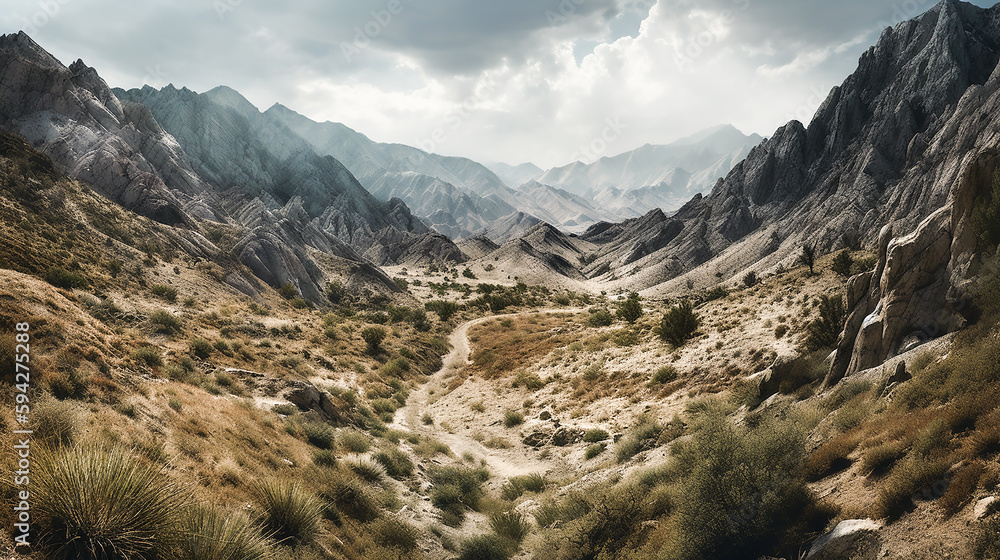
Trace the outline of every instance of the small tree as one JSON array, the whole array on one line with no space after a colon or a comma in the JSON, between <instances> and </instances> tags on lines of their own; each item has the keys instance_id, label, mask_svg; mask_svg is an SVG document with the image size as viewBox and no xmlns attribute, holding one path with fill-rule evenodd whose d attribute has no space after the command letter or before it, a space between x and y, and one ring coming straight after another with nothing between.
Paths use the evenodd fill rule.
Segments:
<instances>
[{"instance_id":1,"label":"small tree","mask_svg":"<svg viewBox=\"0 0 1000 560\"><path fill-rule=\"evenodd\" d=\"M691 338L697 330L699 325L699 319L694 310L693 306L690 302L684 301L663 315L659 328L659 335L661 339L675 346L679 347L683 345L685 341Z\"/></svg>"},{"instance_id":2,"label":"small tree","mask_svg":"<svg viewBox=\"0 0 1000 560\"><path fill-rule=\"evenodd\" d=\"M360 332L361 336L367 345L367 352L370 354L378 354L382 349L381 344L386 335L386 331L380 327L367 327Z\"/></svg>"},{"instance_id":3,"label":"small tree","mask_svg":"<svg viewBox=\"0 0 1000 560\"><path fill-rule=\"evenodd\" d=\"M628 298L621 303L618 308L617 315L628 323L633 323L639 319L643 314L643 311L639 295L634 292L629 294Z\"/></svg>"},{"instance_id":4,"label":"small tree","mask_svg":"<svg viewBox=\"0 0 1000 560\"><path fill-rule=\"evenodd\" d=\"M846 312L842 297L838 295L833 298L823 295L819 306L820 318L809 323L807 329L806 347L811 351L833 347L837 342L844 325L846 317Z\"/></svg>"},{"instance_id":5,"label":"small tree","mask_svg":"<svg viewBox=\"0 0 1000 560\"><path fill-rule=\"evenodd\" d=\"M849 250L844 249L835 256L832 267L833 271L842 276L846 277L850 276L852 266L854 262Z\"/></svg>"},{"instance_id":6,"label":"small tree","mask_svg":"<svg viewBox=\"0 0 1000 560\"><path fill-rule=\"evenodd\" d=\"M332 304L337 304L341 302L344 296L344 288L340 281L328 282L326 286L326 296Z\"/></svg>"},{"instance_id":7,"label":"small tree","mask_svg":"<svg viewBox=\"0 0 1000 560\"><path fill-rule=\"evenodd\" d=\"M433 311L437 313L441 321L446 321L460 309L457 303L449 301L438 300L436 301L427 302L425 305L426 310Z\"/></svg>"},{"instance_id":8,"label":"small tree","mask_svg":"<svg viewBox=\"0 0 1000 560\"><path fill-rule=\"evenodd\" d=\"M759 279L756 273L752 271L743 276L743 281L744 285L748 287L752 287L758 284Z\"/></svg>"},{"instance_id":9,"label":"small tree","mask_svg":"<svg viewBox=\"0 0 1000 560\"><path fill-rule=\"evenodd\" d=\"M802 246L802 253L800 257L800 261L804 264L809 267L810 271L809 274L812 275L814 274L815 257L815 247L807 244Z\"/></svg>"}]
</instances>

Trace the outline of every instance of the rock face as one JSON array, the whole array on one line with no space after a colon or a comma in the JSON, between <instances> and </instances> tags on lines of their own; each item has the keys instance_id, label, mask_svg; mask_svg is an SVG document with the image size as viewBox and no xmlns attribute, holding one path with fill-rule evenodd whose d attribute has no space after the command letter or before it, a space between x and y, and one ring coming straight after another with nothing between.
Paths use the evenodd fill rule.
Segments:
<instances>
[{"instance_id":1,"label":"rock face","mask_svg":"<svg viewBox=\"0 0 1000 560\"><path fill-rule=\"evenodd\" d=\"M879 231L890 223L897 234L909 233L926 218L946 204L951 188L977 153L996 147L1000 115L987 108L994 90L993 75L1000 57L1000 7L985 9L953 0L945 0L923 15L884 31L877 44L861 57L857 70L830 93L807 128L795 120L785 125L755 148L706 196L696 196L670 218L681 223L680 233L646 249L649 253L635 260L607 289L651 288L649 295L684 291L689 281L696 289L717 283L716 274L733 279L749 268L761 273L795 263L803 243L815 244L821 253L839 249L844 232L860 233L867 246L875 249Z\"/></svg>"},{"instance_id":2,"label":"rock face","mask_svg":"<svg viewBox=\"0 0 1000 560\"><path fill-rule=\"evenodd\" d=\"M360 257L381 239L405 245L393 248L379 264L390 262L392 253L410 257L423 246L439 258L460 260L461 253L453 243L436 236L398 199L382 203L369 194L337 160L316 154L307 143L279 123L270 122L237 93L224 87L204 95L168 87L158 92L149 88L128 92L110 89L93 68L78 60L67 68L24 34L0 36L0 127L17 132L70 175L86 182L114 202L164 224L173 226L195 256L202 257L231 252L259 279L275 287L291 282L307 300L322 302L324 282L333 279L383 292L399 291L387 277ZM226 282L251 296L263 288L244 270L224 275ZM206 239L209 229L219 226L234 237L224 251Z\"/></svg>"},{"instance_id":3,"label":"rock face","mask_svg":"<svg viewBox=\"0 0 1000 560\"><path fill-rule=\"evenodd\" d=\"M878 534L881 524L870 519L843 520L830 532L818 538L813 544L804 560L838 560L847 558L870 559L875 560L881 546L881 542Z\"/></svg>"},{"instance_id":4,"label":"rock face","mask_svg":"<svg viewBox=\"0 0 1000 560\"><path fill-rule=\"evenodd\" d=\"M849 282L847 292L848 318L830 372L824 385L829 386L847 375L882 364L885 360L925 341L961 328L973 312L967 291L971 278L979 269L976 254L977 235L970 221L974 205L979 198L987 193L995 173L1000 169L1000 158L994 151L981 152L955 183L948 204L930 216L911 234L893 239L892 226L886 226L880 235L879 258L876 270L853 277ZM1000 106L1000 94L992 104Z\"/></svg>"}]
</instances>

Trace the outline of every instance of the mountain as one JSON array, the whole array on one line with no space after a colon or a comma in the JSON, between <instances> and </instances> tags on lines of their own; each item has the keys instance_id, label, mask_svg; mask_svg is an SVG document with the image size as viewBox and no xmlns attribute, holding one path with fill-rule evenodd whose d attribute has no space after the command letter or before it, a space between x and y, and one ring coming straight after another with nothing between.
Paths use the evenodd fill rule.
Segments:
<instances>
[{"instance_id":1,"label":"mountain","mask_svg":"<svg viewBox=\"0 0 1000 560\"><path fill-rule=\"evenodd\" d=\"M484 165L492 171L508 186L515 187L536 179L542 176L546 171L529 162L518 165L513 165L497 162L485 162Z\"/></svg>"},{"instance_id":2,"label":"mountain","mask_svg":"<svg viewBox=\"0 0 1000 560\"><path fill-rule=\"evenodd\" d=\"M561 167L550 169L538 178L539 182L562 188L577 195L587 195L596 199L608 190L629 191L646 187L659 187L665 200L681 198L687 199L694 194L712 187L718 178L725 176L762 138L755 134L746 136L730 124L714 127L667 145L648 145L611 157L604 157L591 164L577 162ZM676 209L680 205L674 205L667 210Z\"/></svg>"},{"instance_id":3,"label":"mountain","mask_svg":"<svg viewBox=\"0 0 1000 560\"><path fill-rule=\"evenodd\" d=\"M396 198L402 199L415 214L422 217L434 230L454 239L466 238L487 227L489 223L516 212L515 208L493 196L484 198L474 193L465 191L434 177L410 171L404 172L390 172L383 175L370 186L371 193L381 200Z\"/></svg>"},{"instance_id":4,"label":"mountain","mask_svg":"<svg viewBox=\"0 0 1000 560\"><path fill-rule=\"evenodd\" d=\"M96 71L79 60L67 68L23 33L0 36L0 127L20 134L34 147L52 158L57 167L129 210L176 229L185 249L197 258L229 253L245 268L233 267L225 280L245 293L258 294L245 272L275 287L292 284L303 297L315 302L324 301L323 285L333 278L383 291L399 291L392 282L361 256L393 230L411 234L407 242L426 245L430 231L398 200L382 203L369 194L337 160L317 155L296 135L261 118L255 108L232 90L221 88L202 95L169 87L158 92L150 88L128 92L110 89ZM435 248L435 254L456 254L457 246L451 248Z\"/></svg>"},{"instance_id":5,"label":"mountain","mask_svg":"<svg viewBox=\"0 0 1000 560\"><path fill-rule=\"evenodd\" d=\"M518 188L515 193L515 199L511 202L519 210L551 224L555 224L568 231L581 231L588 226L601 221L616 221L622 219L622 215L599 207L585 197L574 194L565 190L535 181L529 181Z\"/></svg>"},{"instance_id":6,"label":"mountain","mask_svg":"<svg viewBox=\"0 0 1000 560\"><path fill-rule=\"evenodd\" d=\"M985 9L952 0L946 0L921 16L884 31L877 44L864 53L855 72L829 94L808 127L792 120L755 148L706 196L696 196L673 215L681 232L648 251L617 283L633 288L652 288L657 294L713 284L718 273L727 278L751 267L760 273L796 262L803 244L815 245L820 253L840 248L844 233L860 235L868 247L875 248L880 229L890 223L897 232L911 231L925 218L946 204L951 187L979 154L997 148L998 114L977 110L990 100L1000 79L1000 7Z\"/></svg>"}]
</instances>

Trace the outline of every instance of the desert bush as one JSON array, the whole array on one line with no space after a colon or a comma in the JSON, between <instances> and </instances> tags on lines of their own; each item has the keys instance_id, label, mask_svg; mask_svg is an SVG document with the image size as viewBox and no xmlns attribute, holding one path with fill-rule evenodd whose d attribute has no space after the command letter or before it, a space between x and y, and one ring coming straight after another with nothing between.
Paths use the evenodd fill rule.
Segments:
<instances>
[{"instance_id":1,"label":"desert bush","mask_svg":"<svg viewBox=\"0 0 1000 560\"><path fill-rule=\"evenodd\" d=\"M369 522L381 516L383 508L380 498L369 484L365 483L352 474L336 469L315 469L311 474L311 482L313 486L319 489L319 496L327 505L327 517L337 518L337 512L343 512L352 518L362 522Z\"/></svg>"},{"instance_id":2,"label":"desert bush","mask_svg":"<svg viewBox=\"0 0 1000 560\"><path fill-rule=\"evenodd\" d=\"M897 462L880 488L877 507L880 516L896 519L912 507L912 498L922 491L929 491L939 497L947 485L946 475L951 463L947 459L931 460L911 454L901 461Z\"/></svg>"},{"instance_id":3,"label":"desert bush","mask_svg":"<svg viewBox=\"0 0 1000 560\"><path fill-rule=\"evenodd\" d=\"M308 423L303 426L303 431L309 443L314 446L320 449L333 449L335 442L335 433L331 427L327 425L313 422L315 423Z\"/></svg>"},{"instance_id":4,"label":"desert bush","mask_svg":"<svg viewBox=\"0 0 1000 560\"><path fill-rule=\"evenodd\" d=\"M173 334L181 331L182 325L181 319L164 310L157 310L152 313L149 318L149 322L154 328L155 332L166 334Z\"/></svg>"},{"instance_id":5,"label":"desert bush","mask_svg":"<svg viewBox=\"0 0 1000 560\"><path fill-rule=\"evenodd\" d=\"M809 456L804 465L804 473L808 481L817 481L833 473L848 467L852 463L846 458L860 443L860 437L854 433L846 433L833 437L818 448Z\"/></svg>"},{"instance_id":6,"label":"desert bush","mask_svg":"<svg viewBox=\"0 0 1000 560\"><path fill-rule=\"evenodd\" d=\"M400 520L389 517L383 517L371 523L365 527L366 531L370 532L376 542L386 548L410 552L416 549L418 533L415 528Z\"/></svg>"},{"instance_id":7,"label":"desert bush","mask_svg":"<svg viewBox=\"0 0 1000 560\"><path fill-rule=\"evenodd\" d=\"M668 557L682 559L721 558L758 558L780 545L785 531L797 522L802 523L803 514L811 501L803 479L797 474L801 466L804 432L790 422L766 421L753 430L737 428L722 414L709 413L699 418L691 441L680 449L675 457L679 477L677 505L674 514L676 537L671 545Z\"/></svg>"},{"instance_id":8,"label":"desert bush","mask_svg":"<svg viewBox=\"0 0 1000 560\"><path fill-rule=\"evenodd\" d=\"M759 279L756 273L752 271L750 271L743 276L742 280L743 284L747 287L754 287L759 283Z\"/></svg>"},{"instance_id":9,"label":"desert bush","mask_svg":"<svg viewBox=\"0 0 1000 560\"><path fill-rule=\"evenodd\" d=\"M506 428L512 428L521 424L524 422L524 417L522 413L515 411L509 410L505 412L503 423Z\"/></svg>"},{"instance_id":10,"label":"desert bush","mask_svg":"<svg viewBox=\"0 0 1000 560\"><path fill-rule=\"evenodd\" d=\"M851 271L854 261L849 250L845 249L837 253L833 260L832 266L832 270L836 273L844 277L848 277L851 275Z\"/></svg>"},{"instance_id":11,"label":"desert bush","mask_svg":"<svg viewBox=\"0 0 1000 560\"><path fill-rule=\"evenodd\" d=\"M275 479L268 479L255 484L253 489L257 502L262 508L261 522L265 529L280 542L300 543L309 541L317 530L323 509L321 501L298 482L292 482Z\"/></svg>"},{"instance_id":12,"label":"desert bush","mask_svg":"<svg viewBox=\"0 0 1000 560\"><path fill-rule=\"evenodd\" d=\"M337 460L335 452L330 449L316 449L312 455L313 463L318 466L333 467L337 465Z\"/></svg>"},{"instance_id":13,"label":"desert bush","mask_svg":"<svg viewBox=\"0 0 1000 560\"><path fill-rule=\"evenodd\" d=\"M520 513L513 511L507 511L494 514L490 516L490 527L494 532L497 535L519 545L524 539L530 531L530 526L525 516Z\"/></svg>"},{"instance_id":14,"label":"desert bush","mask_svg":"<svg viewBox=\"0 0 1000 560\"><path fill-rule=\"evenodd\" d=\"M633 323L643 316L643 310L639 295L633 291L626 299L619 304L617 312L618 317L629 323Z\"/></svg>"},{"instance_id":15,"label":"desert bush","mask_svg":"<svg viewBox=\"0 0 1000 560\"><path fill-rule=\"evenodd\" d=\"M222 512L202 507L197 507L188 511L184 520L184 537L179 552L179 560L269 560L275 557L271 542L247 517L238 513Z\"/></svg>"},{"instance_id":16,"label":"desert bush","mask_svg":"<svg viewBox=\"0 0 1000 560\"><path fill-rule=\"evenodd\" d=\"M409 361L406 358L402 357L393 359L386 363L380 370L383 376L390 377L402 378L406 372L410 371L411 365Z\"/></svg>"},{"instance_id":17,"label":"desert bush","mask_svg":"<svg viewBox=\"0 0 1000 560\"><path fill-rule=\"evenodd\" d=\"M340 445L346 450L352 453L366 453L370 448L371 444L368 438L364 435L355 431L345 431L340 433L339 438Z\"/></svg>"},{"instance_id":18,"label":"desert bush","mask_svg":"<svg viewBox=\"0 0 1000 560\"><path fill-rule=\"evenodd\" d=\"M489 479L489 473L484 469L470 469L463 467L448 466L431 469L428 473L434 485L431 495L431 501L434 506L442 510L446 524L456 526L460 524L464 518L465 509L478 510L483 496L482 483Z\"/></svg>"},{"instance_id":19,"label":"desert bush","mask_svg":"<svg viewBox=\"0 0 1000 560\"><path fill-rule=\"evenodd\" d=\"M436 312L441 321L448 321L459 309L459 305L454 302L439 300L428 302L425 305L425 310Z\"/></svg>"},{"instance_id":20,"label":"desert bush","mask_svg":"<svg viewBox=\"0 0 1000 560\"><path fill-rule=\"evenodd\" d=\"M140 346L134 349L131 354L131 357L136 361L151 367L158 367L163 366L163 360L157 347L150 345L145 346Z\"/></svg>"},{"instance_id":21,"label":"desert bush","mask_svg":"<svg viewBox=\"0 0 1000 560\"><path fill-rule=\"evenodd\" d=\"M198 337L191 340L190 345L190 350L193 355L199 358L204 359L208 358L214 351L214 346L208 340Z\"/></svg>"},{"instance_id":22,"label":"desert bush","mask_svg":"<svg viewBox=\"0 0 1000 560\"><path fill-rule=\"evenodd\" d=\"M378 483L384 480L386 473L385 469L380 464L370 460L366 457L356 457L346 461L347 468L369 483Z\"/></svg>"},{"instance_id":23,"label":"desert bush","mask_svg":"<svg viewBox=\"0 0 1000 560\"><path fill-rule=\"evenodd\" d=\"M663 315L659 326L658 333L661 339L677 347L681 346L696 333L699 325L699 319L691 303L686 301L674 307Z\"/></svg>"},{"instance_id":24,"label":"desert bush","mask_svg":"<svg viewBox=\"0 0 1000 560\"><path fill-rule=\"evenodd\" d=\"M952 477L948 484L947 489L938 503L947 516L951 516L958 512L972 497L985 470L984 464L980 461L976 461L963 468Z\"/></svg>"},{"instance_id":25,"label":"desert bush","mask_svg":"<svg viewBox=\"0 0 1000 560\"><path fill-rule=\"evenodd\" d=\"M38 442L43 443L51 447L60 447L72 445L75 441L79 422L79 414L73 405L50 398L46 398L37 402L32 411L32 416L34 437Z\"/></svg>"},{"instance_id":26,"label":"desert bush","mask_svg":"<svg viewBox=\"0 0 1000 560\"><path fill-rule=\"evenodd\" d=\"M836 344L844 325L846 317L846 311L841 296L830 297L823 294L819 308L820 318L807 324L807 337L804 345L811 351L815 351L826 348L831 348Z\"/></svg>"},{"instance_id":27,"label":"desert bush","mask_svg":"<svg viewBox=\"0 0 1000 560\"><path fill-rule=\"evenodd\" d=\"M585 460L589 460L595 458L606 450L607 446L605 443L595 443L587 447L584 454Z\"/></svg>"},{"instance_id":28,"label":"desert bush","mask_svg":"<svg viewBox=\"0 0 1000 560\"><path fill-rule=\"evenodd\" d=\"M425 332L429 330L431 326L428 320L426 311L422 309L415 309L411 315L411 321L415 329L419 332Z\"/></svg>"},{"instance_id":29,"label":"desert bush","mask_svg":"<svg viewBox=\"0 0 1000 560\"><path fill-rule=\"evenodd\" d=\"M178 292L177 288L168 285L160 284L155 284L150 287L151 293L169 302L176 302Z\"/></svg>"},{"instance_id":30,"label":"desert bush","mask_svg":"<svg viewBox=\"0 0 1000 560\"><path fill-rule=\"evenodd\" d=\"M378 354L382 350L381 345L385 338L386 332L382 327L367 327L362 330L360 334L366 345L366 351L370 354Z\"/></svg>"},{"instance_id":31,"label":"desert bush","mask_svg":"<svg viewBox=\"0 0 1000 560\"><path fill-rule=\"evenodd\" d=\"M412 461L406 453L396 448L391 448L379 452L373 458L384 467L386 474L395 479L404 479L413 475L414 465Z\"/></svg>"},{"instance_id":32,"label":"desert bush","mask_svg":"<svg viewBox=\"0 0 1000 560\"><path fill-rule=\"evenodd\" d=\"M779 339L784 337L788 333L789 329L788 325L781 324L776 327L774 332L775 338Z\"/></svg>"},{"instance_id":33,"label":"desert bush","mask_svg":"<svg viewBox=\"0 0 1000 560\"><path fill-rule=\"evenodd\" d=\"M974 556L978 560L984 560L1000 558L1000 517L995 516L981 522L977 528L976 533L971 542L971 549Z\"/></svg>"},{"instance_id":34,"label":"desert bush","mask_svg":"<svg viewBox=\"0 0 1000 560\"><path fill-rule=\"evenodd\" d=\"M522 370L518 372L511 384L512 388L516 388L523 386L527 389L535 391L542 388L547 384L535 373L528 373Z\"/></svg>"},{"instance_id":35,"label":"desert bush","mask_svg":"<svg viewBox=\"0 0 1000 560\"><path fill-rule=\"evenodd\" d=\"M121 558L149 560L170 556L180 540L176 515L184 509L185 495L155 467L132 457L121 447L102 448L94 446L82 446L76 448L40 453L36 460L37 470L33 473L32 506L32 519L39 532L38 544L48 558L72 559L81 558L108 560Z\"/></svg>"},{"instance_id":36,"label":"desert bush","mask_svg":"<svg viewBox=\"0 0 1000 560\"><path fill-rule=\"evenodd\" d=\"M622 439L617 443L616 450L616 457L618 462L622 463L630 459L641 451L654 447L664 428L650 418L641 416L636 423Z\"/></svg>"},{"instance_id":37,"label":"desert bush","mask_svg":"<svg viewBox=\"0 0 1000 560\"><path fill-rule=\"evenodd\" d=\"M511 556L510 545L497 535L487 534L469 538L462 543L458 560L508 560Z\"/></svg>"},{"instance_id":38,"label":"desert bush","mask_svg":"<svg viewBox=\"0 0 1000 560\"><path fill-rule=\"evenodd\" d=\"M610 312L610 311L604 308L600 308L591 313L587 320L589 326L596 328L608 326L612 324L614 320L614 316Z\"/></svg>"},{"instance_id":39,"label":"desert bush","mask_svg":"<svg viewBox=\"0 0 1000 560\"><path fill-rule=\"evenodd\" d=\"M603 429L599 429L595 428L586 431L583 438L583 441L589 443L595 443L607 440L609 437L609 433Z\"/></svg>"},{"instance_id":40,"label":"desert bush","mask_svg":"<svg viewBox=\"0 0 1000 560\"><path fill-rule=\"evenodd\" d=\"M272 406L271 410L277 414L285 416L289 416L294 414L298 412L298 409L296 405L289 403L280 403Z\"/></svg>"},{"instance_id":41,"label":"desert bush","mask_svg":"<svg viewBox=\"0 0 1000 560\"><path fill-rule=\"evenodd\" d=\"M650 385L660 385L671 382L677 379L678 375L677 369L670 365L660 367L657 371L651 378Z\"/></svg>"},{"instance_id":42,"label":"desert bush","mask_svg":"<svg viewBox=\"0 0 1000 560\"><path fill-rule=\"evenodd\" d=\"M860 470L868 476L880 476L888 472L891 467L900 459L905 455L905 443L898 441L893 441L880 444L871 448L866 451L861 464Z\"/></svg>"},{"instance_id":43,"label":"desert bush","mask_svg":"<svg viewBox=\"0 0 1000 560\"><path fill-rule=\"evenodd\" d=\"M278 292L284 299L289 300L299 296L299 292L297 288L291 283L287 283L278 288Z\"/></svg>"},{"instance_id":44,"label":"desert bush","mask_svg":"<svg viewBox=\"0 0 1000 560\"><path fill-rule=\"evenodd\" d=\"M76 289L83 289L87 287L89 283L86 277L79 273L67 271L60 268L53 268L46 272L43 279L50 284L56 287L69 290Z\"/></svg>"}]
</instances>

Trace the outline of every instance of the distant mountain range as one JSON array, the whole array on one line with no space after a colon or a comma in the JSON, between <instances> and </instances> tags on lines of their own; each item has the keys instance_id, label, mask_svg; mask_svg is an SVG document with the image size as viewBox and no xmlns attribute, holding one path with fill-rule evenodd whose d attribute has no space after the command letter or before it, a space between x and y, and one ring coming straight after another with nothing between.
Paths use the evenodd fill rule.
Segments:
<instances>
[{"instance_id":1,"label":"distant mountain range","mask_svg":"<svg viewBox=\"0 0 1000 560\"><path fill-rule=\"evenodd\" d=\"M676 210L695 193L706 191L762 139L756 135L746 136L730 125L715 127L666 146L647 146L613 157L607 157L589 165L578 163L545 171L530 163L513 166L501 163L481 164L466 158L440 156L405 145L377 143L344 125L330 122L319 123L278 104L264 113L303 137L318 153L332 156L345 165L367 189L384 201L397 196L434 229L456 240L483 234L486 224L514 212L522 212L570 231L580 231L600 221L617 221L642 215L655 208Z\"/></svg>"}]
</instances>

